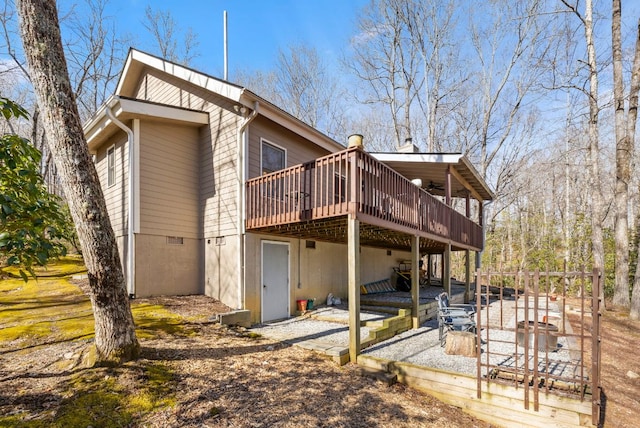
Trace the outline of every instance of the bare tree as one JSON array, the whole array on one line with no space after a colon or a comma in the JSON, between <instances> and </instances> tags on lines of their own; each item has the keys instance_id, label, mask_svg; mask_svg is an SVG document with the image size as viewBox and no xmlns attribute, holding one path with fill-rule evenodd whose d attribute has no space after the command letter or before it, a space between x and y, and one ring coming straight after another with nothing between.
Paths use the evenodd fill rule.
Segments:
<instances>
[{"instance_id":1,"label":"bare tree","mask_svg":"<svg viewBox=\"0 0 640 428\"><path fill-rule=\"evenodd\" d=\"M48 138L48 143L59 172L64 190L82 247L89 278L89 294L93 309L95 322L95 345L98 359L116 363L138 358L139 348L114 233L110 223L99 179L87 146L69 79L60 33L55 0L17 0L17 7L20 20L20 30L31 79L43 116L43 122Z\"/></svg>"},{"instance_id":2,"label":"bare tree","mask_svg":"<svg viewBox=\"0 0 640 428\"><path fill-rule=\"evenodd\" d=\"M455 10L455 3L451 1L429 0L409 0L401 3L402 17L412 44L419 55L422 63L421 82L417 85L423 88L423 96L417 97L417 101L426 119L427 125L426 147L429 152L448 150L452 147L444 147L448 137L444 134L447 121L445 117L459 105L452 96L457 92L468 77L463 67L457 67L459 44L455 42L454 32L456 28L454 16Z\"/></svg>"},{"instance_id":3,"label":"bare tree","mask_svg":"<svg viewBox=\"0 0 640 428\"><path fill-rule=\"evenodd\" d=\"M421 87L421 79L419 75L419 62L418 55L403 17L403 0L376 0L363 10L358 25L360 34L351 40L352 59L346 61L347 66L360 81L365 85L363 93L357 95L356 99L365 104L385 106L390 116L396 147L403 145L406 138L413 138L415 134L415 124L411 114Z\"/></svg>"},{"instance_id":4,"label":"bare tree","mask_svg":"<svg viewBox=\"0 0 640 428\"><path fill-rule=\"evenodd\" d=\"M161 10L155 11L148 5L145 11L145 16L146 20L142 24L149 32L153 37L159 50L159 55L163 58L184 65L190 65L194 59L198 57L197 48L199 44L196 35L190 27L181 35L182 30L178 26L170 12Z\"/></svg>"},{"instance_id":5,"label":"bare tree","mask_svg":"<svg viewBox=\"0 0 640 428\"><path fill-rule=\"evenodd\" d=\"M541 1L536 0L525 2L498 1L482 5L484 15L490 14L491 20L473 20L470 25L472 42L480 68L476 83L480 92L480 114L478 126L478 138L479 162L481 172L485 177L489 168L506 143L514 140L514 128L518 123L522 112L527 105L527 96L531 95L540 74L539 64L543 61L546 49L544 45L544 27L540 21ZM488 24L481 26L480 22Z\"/></svg>"},{"instance_id":6,"label":"bare tree","mask_svg":"<svg viewBox=\"0 0 640 428\"><path fill-rule=\"evenodd\" d=\"M275 67L272 71L260 71L252 72L244 71L235 73L236 81L269 100L301 120L338 140L343 139L346 133L346 120L344 99L345 95L340 85L340 81L330 72L329 67L323 60L315 48L304 45L292 45L279 51Z\"/></svg>"},{"instance_id":7,"label":"bare tree","mask_svg":"<svg viewBox=\"0 0 640 428\"><path fill-rule=\"evenodd\" d=\"M80 11L75 8L68 13L65 23L68 30L69 38L65 44L65 53L68 59L71 80L79 109L81 120L85 120L95 113L113 91L119 75L121 66L127 53L125 49L130 45L129 41L117 32L115 19L107 15L106 10L109 0L87 0Z\"/></svg>"},{"instance_id":8,"label":"bare tree","mask_svg":"<svg viewBox=\"0 0 640 428\"><path fill-rule=\"evenodd\" d=\"M64 16L61 22L70 38L65 45L68 61L70 77L79 109L81 120L85 120L98 109L113 91L122 61L125 55L123 48L127 43L115 28L115 20L106 14L107 0L88 0L80 5L74 4ZM32 120L30 128L20 132L20 135L30 135L30 142L42 152L41 165L41 172L50 191L59 195L62 193L55 165L51 159L51 153L47 144L47 136L43 130L37 105L33 99L33 92L23 53L20 49L17 18L13 2L6 2L0 14L0 22L2 26L2 41L0 45L0 51L11 59L6 72L0 72L0 77L8 79L12 97L30 110ZM15 96L16 90L21 90L25 96Z\"/></svg>"},{"instance_id":9,"label":"bare tree","mask_svg":"<svg viewBox=\"0 0 640 428\"><path fill-rule=\"evenodd\" d=\"M594 266L603 272L605 264L603 229L603 224L606 214L602 185L600 159L599 128L599 123L598 72L593 31L593 5L592 0L586 0L584 14L578 9L578 3L573 4L566 0L560 0L579 21L584 30L584 38L587 56L586 62L588 69L588 89L587 93L589 106L588 132L589 138L588 153L591 173L590 182L592 211L591 216L592 250ZM600 297L604 303L604 290L602 288Z\"/></svg>"},{"instance_id":10,"label":"bare tree","mask_svg":"<svg viewBox=\"0 0 640 428\"><path fill-rule=\"evenodd\" d=\"M613 300L613 305L630 306L629 287L629 237L628 218L629 186L631 179L631 160L633 153L637 117L638 101L638 92L640 88L640 26L638 30L629 91L628 108L625 108L622 57L622 33L621 29L622 11L621 0L613 0L612 19L612 41L615 119L616 151L616 181L615 196L616 208L615 231L615 284Z\"/></svg>"}]
</instances>

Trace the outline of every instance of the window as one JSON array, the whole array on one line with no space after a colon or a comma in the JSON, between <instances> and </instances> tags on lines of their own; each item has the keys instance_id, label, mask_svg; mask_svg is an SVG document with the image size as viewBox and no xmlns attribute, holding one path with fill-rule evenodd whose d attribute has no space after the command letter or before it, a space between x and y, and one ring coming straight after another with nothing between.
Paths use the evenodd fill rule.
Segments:
<instances>
[{"instance_id":1,"label":"window","mask_svg":"<svg viewBox=\"0 0 640 428\"><path fill-rule=\"evenodd\" d=\"M286 151L283 149L265 141L262 141L261 152L261 174L263 175L271 173L285 168L286 162Z\"/></svg>"},{"instance_id":2,"label":"window","mask_svg":"<svg viewBox=\"0 0 640 428\"><path fill-rule=\"evenodd\" d=\"M115 146L111 146L107 151L107 178L108 186L113 186L116 182L115 159Z\"/></svg>"}]
</instances>

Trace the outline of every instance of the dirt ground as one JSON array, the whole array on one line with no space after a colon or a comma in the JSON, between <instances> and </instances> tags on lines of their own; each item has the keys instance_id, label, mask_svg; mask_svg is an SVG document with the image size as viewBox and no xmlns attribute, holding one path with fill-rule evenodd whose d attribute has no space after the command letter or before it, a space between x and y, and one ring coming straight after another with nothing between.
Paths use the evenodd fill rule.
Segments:
<instances>
[{"instance_id":1,"label":"dirt ground","mask_svg":"<svg viewBox=\"0 0 640 428\"><path fill-rule=\"evenodd\" d=\"M602 406L604 415L604 427L636 427L640 425L640 322L628 320L627 313L609 310L604 313L601 323L602 354L601 363Z\"/></svg>"},{"instance_id":2,"label":"dirt ground","mask_svg":"<svg viewBox=\"0 0 640 428\"><path fill-rule=\"evenodd\" d=\"M136 304L162 305L169 310L182 316L190 334L159 333L150 339L141 339L141 359L120 369L98 368L86 369L76 362L90 340L54 341L44 339L39 343L25 348L6 343L0 344L0 426L35 427L57 425L72 400L82 403L82 385L72 384L79 374L97 379L107 388L114 381L119 385L120 393L135 398L150 366L162 365L170 375L162 386L162 393L171 399L149 411L134 414L125 426L156 427L486 427L491 426L425 394L401 385L387 386L372 379L358 376L354 364L339 367L321 354L258 337L243 329L221 327L208 320L212 315L228 309L217 301L203 296L179 298L136 299ZM604 427L633 427L640 418L640 382L632 373L640 374L640 360L637 355L640 338L640 323L629 322L618 313L608 312L603 318L602 382L604 391ZM100 426L84 420L76 426Z\"/></svg>"}]
</instances>

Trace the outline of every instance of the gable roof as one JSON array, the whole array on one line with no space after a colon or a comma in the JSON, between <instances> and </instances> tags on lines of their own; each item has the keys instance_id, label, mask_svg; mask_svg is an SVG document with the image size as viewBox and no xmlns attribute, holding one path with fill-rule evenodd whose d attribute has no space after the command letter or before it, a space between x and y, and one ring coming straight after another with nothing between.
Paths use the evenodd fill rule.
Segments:
<instances>
[{"instance_id":1,"label":"gable roof","mask_svg":"<svg viewBox=\"0 0 640 428\"><path fill-rule=\"evenodd\" d=\"M206 74L188 67L174 63L153 55L131 48L126 60L116 88L115 95L123 97L133 97L135 88L146 68L151 68L162 72L227 99L234 103L252 110L259 104L259 114L279 124L325 149L332 152L344 149L344 146L331 138L244 87L232 83Z\"/></svg>"},{"instance_id":2,"label":"gable roof","mask_svg":"<svg viewBox=\"0 0 640 428\"><path fill-rule=\"evenodd\" d=\"M387 165L409 179L421 179L424 187L434 183L437 187L431 190L431 194L444 195L443 187L447 169L451 167L452 175L452 196L462 196L466 189L470 189L473 197L478 200L493 200L495 196L492 190L467 158L460 153L370 153L373 157Z\"/></svg>"},{"instance_id":3,"label":"gable roof","mask_svg":"<svg viewBox=\"0 0 640 428\"><path fill-rule=\"evenodd\" d=\"M188 125L200 126L208 123L209 119L208 114L195 110L176 107L145 101L112 95L107 100L89 120L83 125L83 129L89 149L92 152L118 130L120 129L106 113L107 108L111 110L114 116L120 120L125 120L136 117L160 118L167 122Z\"/></svg>"}]
</instances>

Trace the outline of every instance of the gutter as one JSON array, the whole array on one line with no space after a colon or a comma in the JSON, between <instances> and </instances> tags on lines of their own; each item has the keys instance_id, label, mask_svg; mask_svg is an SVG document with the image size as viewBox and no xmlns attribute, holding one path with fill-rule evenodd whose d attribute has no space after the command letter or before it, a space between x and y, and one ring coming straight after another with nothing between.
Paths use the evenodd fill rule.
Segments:
<instances>
[{"instance_id":1,"label":"gutter","mask_svg":"<svg viewBox=\"0 0 640 428\"><path fill-rule=\"evenodd\" d=\"M245 279L244 275L245 271L245 247L244 243L245 231L245 195L246 191L245 187L246 175L247 175L245 157L245 148L248 142L248 137L246 131L249 124L257 117L259 109L259 102L255 100L253 111L243 119L238 129L237 138L237 152L238 159L237 163L238 173L238 211L237 216L239 224L238 227L238 309L244 309L245 303ZM240 112L244 114L242 110L246 107L241 107Z\"/></svg>"},{"instance_id":2,"label":"gutter","mask_svg":"<svg viewBox=\"0 0 640 428\"><path fill-rule=\"evenodd\" d=\"M135 199L134 172L135 161L134 146L136 144L134 131L125 125L124 123L117 119L113 113L112 108L118 99L114 99L111 104L107 104L105 111L107 116L112 122L126 133L128 137L128 154L129 158L128 166L129 170L128 181L128 217L127 258L126 262L127 270L126 280L127 284L127 291L130 298L135 298L135 242L135 230L134 226L135 220L135 208L134 203Z\"/></svg>"}]
</instances>

